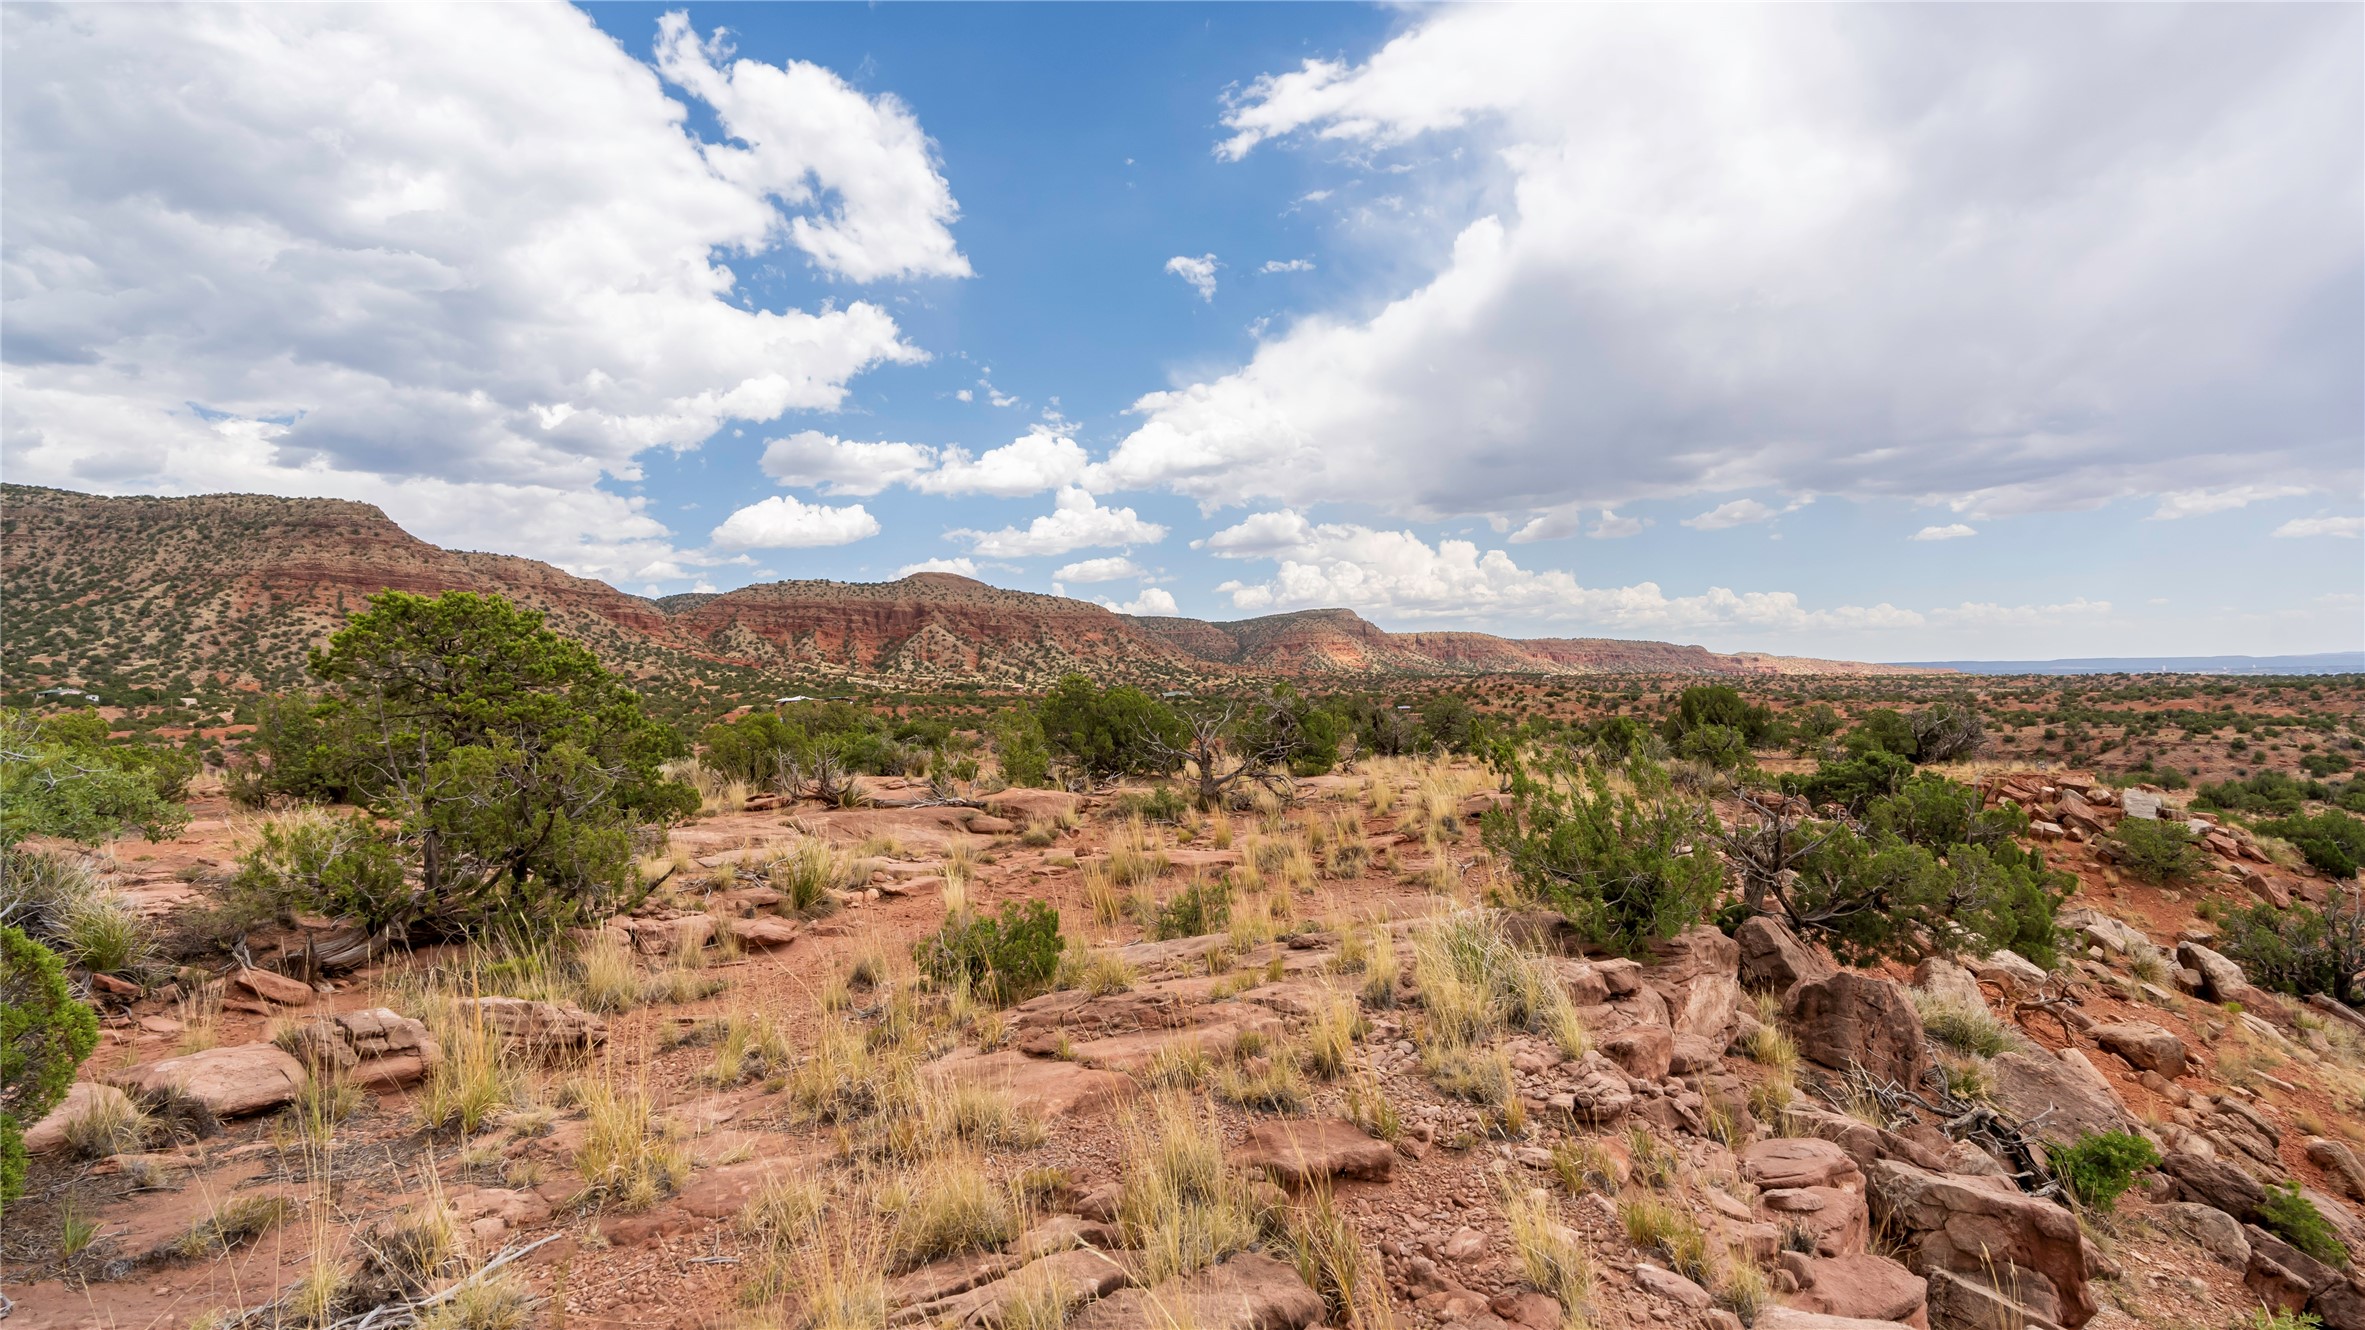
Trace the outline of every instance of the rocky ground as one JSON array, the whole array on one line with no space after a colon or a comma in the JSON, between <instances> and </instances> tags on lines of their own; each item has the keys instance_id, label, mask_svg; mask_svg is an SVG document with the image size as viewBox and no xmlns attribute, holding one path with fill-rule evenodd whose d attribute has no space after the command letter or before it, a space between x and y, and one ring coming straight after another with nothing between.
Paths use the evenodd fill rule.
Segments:
<instances>
[{"instance_id":1,"label":"rocky ground","mask_svg":"<svg viewBox=\"0 0 2365 1330\"><path fill-rule=\"evenodd\" d=\"M1115 799L1010 791L984 807L767 808L709 816L677 831L648 866L665 879L643 910L580 942L581 962L437 952L327 966L348 939L329 921L253 944L250 967L146 992L99 990L105 1038L68 1105L35 1129L32 1183L0 1232L10 1327L328 1324L385 1304L440 1325L1157 1327L1452 1326L1923 1327L2232 1326L2265 1302L2365 1328L2365 1286L2259 1227L2268 1182L2295 1180L2354 1248L2365 1251L2365 1060L2358 1018L2262 994L2213 949L2200 898L2321 898L2327 884L2213 828L2221 870L2206 887L2167 892L2120 879L2102 835L2122 816L2181 816L2174 804L2054 774L1996 773L1985 788L2038 814L2033 834L2080 878L2064 965L2051 974L2010 954L1882 972L1845 970L1767 921L1686 933L1641 962L1582 956L1554 915L1508 906L1467 822L1489 799L1481 772L1386 762L1303 786L1294 804L1171 826L1125 818ZM948 911L1036 898L1058 906L1070 944L1061 988L1008 1009L922 985L909 958ZM2014 1184L2018 1148L2115 1126L2149 1136L2165 1160L2109 1213L2079 1212ZM229 861L241 819L208 807L181 843L120 850L115 881L161 916L197 906ZM1183 893L1228 869L1238 885L1215 931L1181 930ZM835 890L798 910L797 856L823 853ZM879 805L922 800L925 789L885 780L868 789Z\"/></svg>"}]
</instances>

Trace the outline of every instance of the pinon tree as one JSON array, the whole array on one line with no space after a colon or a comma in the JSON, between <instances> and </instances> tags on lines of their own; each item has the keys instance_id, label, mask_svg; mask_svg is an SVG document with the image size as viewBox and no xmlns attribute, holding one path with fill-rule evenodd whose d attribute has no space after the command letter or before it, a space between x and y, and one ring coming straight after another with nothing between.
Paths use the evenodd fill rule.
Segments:
<instances>
[{"instance_id":1,"label":"pinon tree","mask_svg":"<svg viewBox=\"0 0 2365 1330\"><path fill-rule=\"evenodd\" d=\"M1676 791L1665 769L1644 758L1633 758L1617 773L1566 754L1552 754L1531 770L1510 755L1504 763L1512 803L1482 817L1484 845L1506 863L1525 890L1562 911L1589 945L1632 957L1702 921L1724 887L1724 866L1712 846L1718 823L1706 803Z\"/></svg>"},{"instance_id":2,"label":"pinon tree","mask_svg":"<svg viewBox=\"0 0 2365 1330\"><path fill-rule=\"evenodd\" d=\"M371 898L372 923L399 932L459 933L497 924L539 931L562 924L627 892L634 881L629 829L638 822L670 820L697 807L696 793L661 776L659 763L682 749L679 737L645 715L639 697L580 644L547 629L540 616L498 597L451 591L432 598L389 590L309 658L310 670L326 689L301 759L392 828L406 868L404 890Z\"/></svg>"},{"instance_id":3,"label":"pinon tree","mask_svg":"<svg viewBox=\"0 0 2365 1330\"><path fill-rule=\"evenodd\" d=\"M2054 914L2076 879L2046 867L2040 852L2016 849L2013 838L2026 830L2026 818L2013 809L1983 810L1975 789L1926 773L1907 777L1889 792L1868 794L1851 808L1835 806L1829 817L1800 816L1792 801L1745 791L1739 796L1745 817L1718 837L1739 884L1742 913L1778 913L1796 931L1819 938L1853 963L2009 949L2048 965L2056 953Z\"/></svg>"}]
</instances>

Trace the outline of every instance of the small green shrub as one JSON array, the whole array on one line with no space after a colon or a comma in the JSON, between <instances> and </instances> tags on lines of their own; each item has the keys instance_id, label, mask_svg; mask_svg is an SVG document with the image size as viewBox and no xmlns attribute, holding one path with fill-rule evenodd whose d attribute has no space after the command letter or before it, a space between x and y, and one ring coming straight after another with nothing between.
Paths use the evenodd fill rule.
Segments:
<instances>
[{"instance_id":1,"label":"small green shrub","mask_svg":"<svg viewBox=\"0 0 2365 1330\"><path fill-rule=\"evenodd\" d=\"M1753 766L1753 758L1745 735L1738 729L1727 725L1709 724L1690 729L1676 744L1676 752L1680 756L1702 762L1718 771L1737 771Z\"/></svg>"},{"instance_id":2,"label":"small green shrub","mask_svg":"<svg viewBox=\"0 0 2365 1330\"><path fill-rule=\"evenodd\" d=\"M2259 1206L2258 1223L2304 1253L2335 1267L2346 1267L2351 1253L2313 1203L2301 1194L2296 1182L2268 1187L2266 1200Z\"/></svg>"},{"instance_id":3,"label":"small green shrub","mask_svg":"<svg viewBox=\"0 0 2365 1330\"><path fill-rule=\"evenodd\" d=\"M2118 866L2141 881L2156 885L2190 880L2206 868L2206 860L2198 847L2198 837L2182 822L2131 818L2123 820L2110 837L2116 846Z\"/></svg>"},{"instance_id":4,"label":"small green shrub","mask_svg":"<svg viewBox=\"0 0 2365 1330\"><path fill-rule=\"evenodd\" d=\"M2357 874L2360 864L2365 862L2365 820L2337 811L2328 810L2311 816L2295 816L2259 823L2258 830L2291 842L2313 867L2336 878L2345 878Z\"/></svg>"},{"instance_id":5,"label":"small green shrub","mask_svg":"<svg viewBox=\"0 0 2365 1330\"><path fill-rule=\"evenodd\" d=\"M2323 909L2300 901L2283 910L2261 901L2244 910L2216 910L2221 936L2218 948L2243 967L2245 974L2261 987L2298 996L2322 992L2349 1004L2365 998L2365 986L2356 985L2354 977L2365 964L2365 890L2337 889Z\"/></svg>"},{"instance_id":6,"label":"small green shrub","mask_svg":"<svg viewBox=\"0 0 2365 1330\"><path fill-rule=\"evenodd\" d=\"M251 927L287 914L312 913L353 916L374 929L411 911L411 892L392 844L371 820L361 815L338 815L314 807L270 815L261 824L256 839L240 855L239 870L224 892L225 923L234 928Z\"/></svg>"},{"instance_id":7,"label":"small green shrub","mask_svg":"<svg viewBox=\"0 0 2365 1330\"><path fill-rule=\"evenodd\" d=\"M1199 880L1176 895L1160 907L1150 929L1155 940L1163 940L1201 936L1225 929L1230 917L1230 890L1223 880Z\"/></svg>"},{"instance_id":8,"label":"small green shrub","mask_svg":"<svg viewBox=\"0 0 2365 1330\"><path fill-rule=\"evenodd\" d=\"M1838 805L1861 813L1874 799L1898 793L1915 772L1910 758L1878 748L1868 751L1859 751L1847 759L1820 763L1816 771L1808 775L1788 774L1781 779L1785 793L1800 794L1813 806Z\"/></svg>"},{"instance_id":9,"label":"small green shrub","mask_svg":"<svg viewBox=\"0 0 2365 1330\"><path fill-rule=\"evenodd\" d=\"M1527 892L1561 910L1589 945L1630 957L1699 923L1725 886L1723 860L1709 848L1715 820L1703 801L1678 795L1665 769L1638 758L1626 766L1622 786L1603 768L1549 758L1540 780L1514 764L1509 771L1513 806L1485 814L1481 823L1485 846L1514 873Z\"/></svg>"},{"instance_id":10,"label":"small green shrub","mask_svg":"<svg viewBox=\"0 0 2365 1330\"><path fill-rule=\"evenodd\" d=\"M2132 1185L2135 1175L2162 1162L2151 1143L2129 1132L2084 1133L2073 1145L2050 1151L2050 1164L2066 1189L2080 1204L2100 1212L2111 1212L2118 1198Z\"/></svg>"},{"instance_id":11,"label":"small green shrub","mask_svg":"<svg viewBox=\"0 0 2365 1330\"><path fill-rule=\"evenodd\" d=\"M71 995L59 958L15 927L0 924L0 1207L13 1200L24 1185L25 1155L21 1138L23 1126L40 1120L63 1099L82 1063L98 1041L96 1014Z\"/></svg>"},{"instance_id":12,"label":"small green shrub","mask_svg":"<svg viewBox=\"0 0 2365 1330\"><path fill-rule=\"evenodd\" d=\"M1005 902L998 918L967 914L949 918L937 932L915 944L914 955L924 973L939 986L954 987L964 982L1006 1005L1048 988L1056 973L1064 943L1057 910L1046 901Z\"/></svg>"},{"instance_id":13,"label":"small green shrub","mask_svg":"<svg viewBox=\"0 0 2365 1330\"><path fill-rule=\"evenodd\" d=\"M1146 821L1172 824L1180 821L1190 809L1190 801L1173 785L1159 784L1146 793L1128 793L1120 796L1115 802L1112 815L1119 822L1136 815Z\"/></svg>"}]
</instances>

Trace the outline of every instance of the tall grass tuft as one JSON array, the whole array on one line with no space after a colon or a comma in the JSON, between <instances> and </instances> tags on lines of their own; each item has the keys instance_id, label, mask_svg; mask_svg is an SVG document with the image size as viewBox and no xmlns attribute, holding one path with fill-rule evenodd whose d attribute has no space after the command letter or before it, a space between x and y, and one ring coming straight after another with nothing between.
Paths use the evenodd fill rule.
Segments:
<instances>
[{"instance_id":1,"label":"tall grass tuft","mask_svg":"<svg viewBox=\"0 0 2365 1330\"><path fill-rule=\"evenodd\" d=\"M1122 1137L1120 1222L1129 1244L1141 1251L1146 1285L1204 1268L1258 1240L1258 1222L1244 1182L1226 1169L1221 1132L1211 1115L1184 1098L1162 1094L1126 1122Z\"/></svg>"},{"instance_id":2,"label":"tall grass tuft","mask_svg":"<svg viewBox=\"0 0 2365 1330\"><path fill-rule=\"evenodd\" d=\"M443 1051L443 1060L429 1075L417 1098L417 1112L423 1124L435 1129L456 1123L464 1133L473 1133L498 1110L521 1099L525 1087L524 1070L517 1060L505 1052L499 1034L482 1015L445 997L430 1003L427 1021Z\"/></svg>"},{"instance_id":3,"label":"tall grass tuft","mask_svg":"<svg viewBox=\"0 0 2365 1330\"><path fill-rule=\"evenodd\" d=\"M584 1183L581 1196L631 1210L645 1209L679 1188L691 1169L688 1149L670 1125L659 1119L645 1089L620 1087L604 1077L594 1076L578 1084L577 1095L586 1113L586 1135L575 1161Z\"/></svg>"},{"instance_id":4,"label":"tall grass tuft","mask_svg":"<svg viewBox=\"0 0 2365 1330\"><path fill-rule=\"evenodd\" d=\"M1506 1183L1503 1193L1503 1204L1513 1246L1529 1284L1560 1301L1567 1318L1564 1325L1583 1325L1594 1287L1594 1274L1577 1233L1559 1220L1548 1194L1542 1189Z\"/></svg>"},{"instance_id":5,"label":"tall grass tuft","mask_svg":"<svg viewBox=\"0 0 2365 1330\"><path fill-rule=\"evenodd\" d=\"M1285 1237L1288 1253L1305 1283L1324 1297L1330 1324L1357 1330L1391 1330L1395 1323L1389 1292L1380 1264L1362 1245L1351 1223L1338 1211L1328 1187L1320 1187L1289 1213Z\"/></svg>"},{"instance_id":6,"label":"tall grass tuft","mask_svg":"<svg viewBox=\"0 0 2365 1330\"><path fill-rule=\"evenodd\" d=\"M998 1247L1012 1240L1018 1233L1017 1211L1006 1190L991 1180L973 1158L957 1155L937 1160L921 1174L891 1184L882 1193L880 1206L893 1217L890 1255L895 1266L907 1269L937 1258Z\"/></svg>"},{"instance_id":7,"label":"tall grass tuft","mask_svg":"<svg viewBox=\"0 0 2365 1330\"><path fill-rule=\"evenodd\" d=\"M583 947L576 956L576 998L584 1008L597 1013L611 1015L630 1010L641 1001L642 987L630 948L620 939L604 934Z\"/></svg>"}]
</instances>

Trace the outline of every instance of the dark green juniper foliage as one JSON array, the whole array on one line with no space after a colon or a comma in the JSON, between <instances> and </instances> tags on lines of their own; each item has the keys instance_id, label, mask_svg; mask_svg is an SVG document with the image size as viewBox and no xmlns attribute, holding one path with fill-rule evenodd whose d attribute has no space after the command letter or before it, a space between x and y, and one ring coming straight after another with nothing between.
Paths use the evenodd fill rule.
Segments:
<instances>
[{"instance_id":1,"label":"dark green juniper foliage","mask_svg":"<svg viewBox=\"0 0 2365 1330\"><path fill-rule=\"evenodd\" d=\"M1980 790L1932 773L1917 772L1892 794L1871 797L1865 802L1864 817L1868 830L1876 836L1887 834L1913 844L1935 848L1961 844L1988 847L2010 844L2027 830L2029 818L2015 807L1983 809Z\"/></svg>"},{"instance_id":2,"label":"dark green juniper foliage","mask_svg":"<svg viewBox=\"0 0 2365 1330\"><path fill-rule=\"evenodd\" d=\"M1085 779L1096 781L1127 775L1162 775L1180 766L1170 753L1189 743L1189 729L1171 708L1137 688L1121 686L1103 690L1083 675L1068 675L1052 688L1035 708L1040 729L1052 753Z\"/></svg>"},{"instance_id":3,"label":"dark green juniper foliage","mask_svg":"<svg viewBox=\"0 0 2365 1330\"><path fill-rule=\"evenodd\" d=\"M73 997L57 957L17 928L0 923L0 1211L16 1198L24 1184L26 1157L21 1138L24 1127L38 1121L61 1101L97 1040L97 1019L91 1008Z\"/></svg>"},{"instance_id":4,"label":"dark green juniper foliage","mask_svg":"<svg viewBox=\"0 0 2365 1330\"><path fill-rule=\"evenodd\" d=\"M2257 830L2290 841L2313 867L2336 878L2356 877L2361 864L2365 864L2365 820L2340 811L2326 810L2310 816L2294 816L2258 823Z\"/></svg>"},{"instance_id":5,"label":"dark green juniper foliage","mask_svg":"<svg viewBox=\"0 0 2365 1330\"><path fill-rule=\"evenodd\" d=\"M2198 847L2198 838L2184 823L2170 820L2127 818L2111 834L2117 866L2143 882L2165 884L2189 881L2207 868L2207 860Z\"/></svg>"},{"instance_id":6,"label":"dark green juniper foliage","mask_svg":"<svg viewBox=\"0 0 2365 1330\"><path fill-rule=\"evenodd\" d=\"M999 1004L1008 1005L1049 987L1065 945L1056 908L1042 900L1005 902L998 919L981 914L967 914L947 919L938 932L916 943L914 957L932 982L949 988L964 981Z\"/></svg>"},{"instance_id":7,"label":"dark green juniper foliage","mask_svg":"<svg viewBox=\"0 0 2365 1330\"><path fill-rule=\"evenodd\" d=\"M1154 940L1164 940L1200 936L1220 930L1229 924L1231 895L1228 883L1221 879L1196 881L1173 897L1160 908L1151 930Z\"/></svg>"},{"instance_id":8,"label":"dark green juniper foliage","mask_svg":"<svg viewBox=\"0 0 2365 1330\"><path fill-rule=\"evenodd\" d=\"M418 909L413 885L406 879L398 845L367 816L324 814L310 819L265 821L255 843L241 856L239 870L223 894L221 926L241 932L289 911L351 917L374 932L407 919Z\"/></svg>"},{"instance_id":9,"label":"dark green juniper foliage","mask_svg":"<svg viewBox=\"0 0 2365 1330\"><path fill-rule=\"evenodd\" d=\"M2004 843L1988 847L1958 844L1935 849L1880 832L1866 837L1839 823L1816 829L1824 838L1798 862L1798 879L1774 894L1793 927L1818 934L1849 964L1885 958L1915 960L1930 954L1985 953L2005 947L2043 966L2057 957L2054 914L2075 884L2075 876L2045 868L2041 853Z\"/></svg>"},{"instance_id":10,"label":"dark green juniper foliage","mask_svg":"<svg viewBox=\"0 0 2365 1330\"><path fill-rule=\"evenodd\" d=\"M2351 885L2336 888L2322 910L2301 901L2284 910L2262 901L2240 911L2215 911L2221 928L2220 949L2237 962L2252 981L2268 989L2300 996L2321 992L2351 1005L2365 1002L2365 985L2356 984L2355 977L2365 966L2365 891Z\"/></svg>"},{"instance_id":11,"label":"dark green juniper foliage","mask_svg":"<svg viewBox=\"0 0 2365 1330\"><path fill-rule=\"evenodd\" d=\"M109 723L92 710L36 718L14 709L0 709L0 845L12 846L32 835L54 836L84 844L97 844L135 830L153 840L170 839L187 824L188 814L181 801L198 764L177 749L109 742Z\"/></svg>"},{"instance_id":12,"label":"dark green juniper foliage","mask_svg":"<svg viewBox=\"0 0 2365 1330\"><path fill-rule=\"evenodd\" d=\"M268 790L289 774L330 789L392 824L406 864L408 888L363 902L378 924L399 933L458 934L498 926L530 934L556 929L620 900L638 886L628 835L634 823L667 820L696 810L696 792L659 774L659 762L684 750L678 735L647 717L636 694L581 645L546 628L540 616L497 597L450 591L434 598L387 591L309 658L326 694L288 734L294 750L259 744L266 767L253 781Z\"/></svg>"},{"instance_id":13,"label":"dark green juniper foliage","mask_svg":"<svg viewBox=\"0 0 2365 1330\"><path fill-rule=\"evenodd\" d=\"M1021 706L1010 710L996 717L991 729L993 744L1003 780L1011 786L1040 787L1049 785L1052 754L1041 722L1033 708Z\"/></svg>"},{"instance_id":14,"label":"dark green juniper foliage","mask_svg":"<svg viewBox=\"0 0 2365 1330\"><path fill-rule=\"evenodd\" d=\"M1744 747L1754 747L1764 739L1774 724L1774 716L1768 707L1748 702L1731 684L1689 686L1683 691L1662 726L1664 737L1680 751L1687 736L1702 728L1719 727L1739 732Z\"/></svg>"},{"instance_id":15,"label":"dark green juniper foliage","mask_svg":"<svg viewBox=\"0 0 2365 1330\"><path fill-rule=\"evenodd\" d=\"M1715 820L1703 803L1677 796L1663 767L1638 758L1625 768L1633 793L1618 791L1601 768L1560 757L1549 760L1540 779L1515 763L1508 768L1512 807L1488 813L1482 821L1484 844L1507 862L1526 888L1563 912L1589 943L1624 956L1638 956L1652 944L1698 924L1724 885L1723 865L1714 850Z\"/></svg>"},{"instance_id":16,"label":"dark green juniper foliage","mask_svg":"<svg viewBox=\"0 0 2365 1330\"><path fill-rule=\"evenodd\" d=\"M1801 795L1814 807L1837 806L1861 816L1875 799L1899 792L1914 775L1914 767L1909 758L1879 750L1862 752L1842 761L1821 763L1812 775L1785 775L1781 781L1784 792Z\"/></svg>"}]
</instances>

